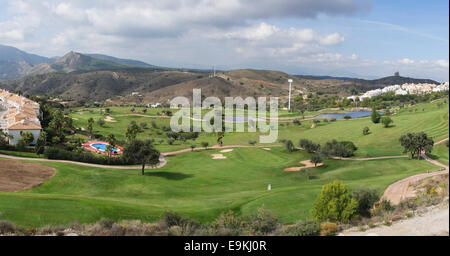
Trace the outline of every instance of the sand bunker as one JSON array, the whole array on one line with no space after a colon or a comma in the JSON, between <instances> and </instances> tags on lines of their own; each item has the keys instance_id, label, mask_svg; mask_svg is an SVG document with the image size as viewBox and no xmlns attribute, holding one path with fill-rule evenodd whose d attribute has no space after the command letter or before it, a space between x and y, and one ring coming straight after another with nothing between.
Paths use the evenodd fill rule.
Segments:
<instances>
[{"instance_id":1,"label":"sand bunker","mask_svg":"<svg viewBox=\"0 0 450 256\"><path fill-rule=\"evenodd\" d=\"M114 118L110 116L108 116L103 120L106 122L116 122L118 121L114 120Z\"/></svg>"},{"instance_id":2,"label":"sand bunker","mask_svg":"<svg viewBox=\"0 0 450 256\"><path fill-rule=\"evenodd\" d=\"M15 192L24 190L32 188L41 184L45 181L52 177L56 173L56 169L45 165L33 163L27 163L11 160L0 159L0 191L5 192Z\"/></svg>"},{"instance_id":3,"label":"sand bunker","mask_svg":"<svg viewBox=\"0 0 450 256\"><path fill-rule=\"evenodd\" d=\"M225 153L233 151L233 149L225 149L220 151L221 153Z\"/></svg>"},{"instance_id":4,"label":"sand bunker","mask_svg":"<svg viewBox=\"0 0 450 256\"><path fill-rule=\"evenodd\" d=\"M299 162L305 166L299 167L294 167L286 168L283 170L290 172L299 171L306 168L315 168L314 162L313 164L310 160L307 160ZM323 165L323 163L318 163L317 166L318 167Z\"/></svg>"},{"instance_id":5,"label":"sand bunker","mask_svg":"<svg viewBox=\"0 0 450 256\"><path fill-rule=\"evenodd\" d=\"M213 160L222 159L226 159L227 157L222 154L213 154L211 155Z\"/></svg>"}]
</instances>

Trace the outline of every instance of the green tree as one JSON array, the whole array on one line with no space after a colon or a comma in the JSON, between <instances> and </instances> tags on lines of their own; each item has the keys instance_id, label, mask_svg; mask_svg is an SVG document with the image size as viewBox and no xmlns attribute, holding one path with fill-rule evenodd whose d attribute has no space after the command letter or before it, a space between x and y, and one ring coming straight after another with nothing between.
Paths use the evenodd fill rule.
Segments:
<instances>
[{"instance_id":1,"label":"green tree","mask_svg":"<svg viewBox=\"0 0 450 256\"><path fill-rule=\"evenodd\" d=\"M358 203L358 212L361 216L370 217L370 210L373 206L379 199L380 197L378 191L375 189L360 187L355 189L352 193L352 198L354 198Z\"/></svg>"},{"instance_id":2,"label":"green tree","mask_svg":"<svg viewBox=\"0 0 450 256\"><path fill-rule=\"evenodd\" d=\"M310 160L315 166L316 167L318 166L316 165L323 162L323 158L322 160L321 156L317 155L313 155Z\"/></svg>"},{"instance_id":3,"label":"green tree","mask_svg":"<svg viewBox=\"0 0 450 256\"><path fill-rule=\"evenodd\" d=\"M28 145L34 141L34 135L30 132L23 132L21 136L21 138L26 145Z\"/></svg>"},{"instance_id":4,"label":"green tree","mask_svg":"<svg viewBox=\"0 0 450 256\"><path fill-rule=\"evenodd\" d=\"M126 134L127 141L130 142L136 139L137 135L140 131L140 129L138 125L135 122L131 122L127 129Z\"/></svg>"},{"instance_id":5,"label":"green tree","mask_svg":"<svg viewBox=\"0 0 450 256\"><path fill-rule=\"evenodd\" d=\"M390 125L391 123L392 125L393 121L390 117L386 116L385 116L381 118L381 123L385 126L383 127L388 128Z\"/></svg>"},{"instance_id":6,"label":"green tree","mask_svg":"<svg viewBox=\"0 0 450 256\"><path fill-rule=\"evenodd\" d=\"M140 163L142 166L141 172L143 176L145 173L145 168L146 164L157 165L159 161L160 152L155 149L152 144L151 140L147 140L143 141L139 140L133 140L128 143L124 148L123 157L129 161L136 163Z\"/></svg>"},{"instance_id":7,"label":"green tree","mask_svg":"<svg viewBox=\"0 0 450 256\"><path fill-rule=\"evenodd\" d=\"M434 142L432 138L427 136L427 134L423 132L418 132L420 133L407 133L406 135L402 135L399 140L399 141L404 149L404 153L410 153L412 158L413 157L417 157L417 159L420 159L420 157L423 152L427 153L431 153L432 150L434 145Z\"/></svg>"},{"instance_id":8,"label":"green tree","mask_svg":"<svg viewBox=\"0 0 450 256\"><path fill-rule=\"evenodd\" d=\"M194 150L196 147L196 145L194 144L192 144L190 145L191 151L195 151Z\"/></svg>"},{"instance_id":9,"label":"green tree","mask_svg":"<svg viewBox=\"0 0 450 256\"><path fill-rule=\"evenodd\" d=\"M93 128L94 120L93 118L89 118L88 121L87 131L88 131L90 138L92 138L93 134Z\"/></svg>"},{"instance_id":10,"label":"green tree","mask_svg":"<svg viewBox=\"0 0 450 256\"><path fill-rule=\"evenodd\" d=\"M292 141L291 140L287 140L285 143L285 147L288 152L293 152L295 149L295 147Z\"/></svg>"},{"instance_id":11,"label":"green tree","mask_svg":"<svg viewBox=\"0 0 450 256\"><path fill-rule=\"evenodd\" d=\"M38 156L43 153L43 152L45 148L46 143L47 135L45 131L42 131L39 136L35 145L35 152Z\"/></svg>"},{"instance_id":12,"label":"green tree","mask_svg":"<svg viewBox=\"0 0 450 256\"><path fill-rule=\"evenodd\" d=\"M324 185L320 193L316 199L314 203L314 207L312 211L312 215L314 219L318 222L328 221L339 222L347 222L352 218L357 216L358 205L357 201L350 196L346 187L342 182L336 180L331 183Z\"/></svg>"},{"instance_id":13,"label":"green tree","mask_svg":"<svg viewBox=\"0 0 450 256\"><path fill-rule=\"evenodd\" d=\"M374 106L372 109L371 119L373 123L379 123L381 118L380 114L378 112Z\"/></svg>"},{"instance_id":14,"label":"green tree","mask_svg":"<svg viewBox=\"0 0 450 256\"><path fill-rule=\"evenodd\" d=\"M109 134L106 139L106 142L108 142L107 148L106 149L108 153L108 156L111 157L114 147L115 149L117 145L117 141L114 134Z\"/></svg>"},{"instance_id":15,"label":"green tree","mask_svg":"<svg viewBox=\"0 0 450 256\"><path fill-rule=\"evenodd\" d=\"M370 134L370 130L369 127L364 127L363 130L363 135L367 135Z\"/></svg>"}]
</instances>

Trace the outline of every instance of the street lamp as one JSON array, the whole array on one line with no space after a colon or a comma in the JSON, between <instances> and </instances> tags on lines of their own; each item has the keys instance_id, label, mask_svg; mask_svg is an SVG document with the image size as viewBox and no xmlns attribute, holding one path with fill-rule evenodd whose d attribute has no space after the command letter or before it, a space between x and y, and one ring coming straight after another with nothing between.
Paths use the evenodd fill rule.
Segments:
<instances>
[{"instance_id":1,"label":"street lamp","mask_svg":"<svg viewBox=\"0 0 450 256\"><path fill-rule=\"evenodd\" d=\"M292 79L288 79L289 85L289 95L288 110L292 109L291 108L290 106L291 104L291 86L293 81Z\"/></svg>"}]
</instances>

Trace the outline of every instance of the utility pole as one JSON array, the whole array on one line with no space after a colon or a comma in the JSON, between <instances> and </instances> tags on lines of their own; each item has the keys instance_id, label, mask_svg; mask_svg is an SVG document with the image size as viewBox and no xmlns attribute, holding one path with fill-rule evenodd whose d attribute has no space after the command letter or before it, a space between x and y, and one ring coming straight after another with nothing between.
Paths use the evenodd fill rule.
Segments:
<instances>
[{"instance_id":1,"label":"utility pole","mask_svg":"<svg viewBox=\"0 0 450 256\"><path fill-rule=\"evenodd\" d=\"M290 112L291 106L291 86L293 81L292 79L288 79L289 85L289 96L288 109Z\"/></svg>"}]
</instances>

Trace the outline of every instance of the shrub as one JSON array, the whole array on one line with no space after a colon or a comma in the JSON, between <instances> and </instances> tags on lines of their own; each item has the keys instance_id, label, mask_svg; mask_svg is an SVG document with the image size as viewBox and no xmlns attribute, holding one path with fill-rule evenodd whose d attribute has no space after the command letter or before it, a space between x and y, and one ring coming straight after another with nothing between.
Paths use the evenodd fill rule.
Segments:
<instances>
[{"instance_id":1,"label":"shrub","mask_svg":"<svg viewBox=\"0 0 450 256\"><path fill-rule=\"evenodd\" d=\"M248 144L253 145L254 145L258 142L254 140L250 140L249 139Z\"/></svg>"},{"instance_id":2,"label":"shrub","mask_svg":"<svg viewBox=\"0 0 450 256\"><path fill-rule=\"evenodd\" d=\"M330 117L330 122L335 122L336 120L336 118L332 117L331 119Z\"/></svg>"},{"instance_id":3,"label":"shrub","mask_svg":"<svg viewBox=\"0 0 450 256\"><path fill-rule=\"evenodd\" d=\"M5 220L0 220L0 234L16 233L16 226L12 222Z\"/></svg>"},{"instance_id":4,"label":"shrub","mask_svg":"<svg viewBox=\"0 0 450 256\"><path fill-rule=\"evenodd\" d=\"M285 229L283 232L284 235L293 236L319 236L321 231L320 225L316 222L312 220L306 220L308 221L303 221L296 223L296 224Z\"/></svg>"},{"instance_id":5,"label":"shrub","mask_svg":"<svg viewBox=\"0 0 450 256\"><path fill-rule=\"evenodd\" d=\"M208 142L201 142L202 148L203 146L206 150L209 144Z\"/></svg>"},{"instance_id":6,"label":"shrub","mask_svg":"<svg viewBox=\"0 0 450 256\"><path fill-rule=\"evenodd\" d=\"M367 135L370 134L370 130L369 127L364 127L363 130L363 135Z\"/></svg>"},{"instance_id":7,"label":"shrub","mask_svg":"<svg viewBox=\"0 0 450 256\"><path fill-rule=\"evenodd\" d=\"M392 122L393 124L393 120L390 117L386 116L381 118L381 123L385 126L383 127L388 128L391 124Z\"/></svg>"},{"instance_id":8,"label":"shrub","mask_svg":"<svg viewBox=\"0 0 450 256\"><path fill-rule=\"evenodd\" d=\"M313 219L319 222L330 220L328 221L347 222L352 218L357 216L358 205L357 201L350 196L346 187L342 182L337 180L333 182L323 186L321 191L314 203L314 207L312 213Z\"/></svg>"},{"instance_id":9,"label":"shrub","mask_svg":"<svg viewBox=\"0 0 450 256\"><path fill-rule=\"evenodd\" d=\"M319 151L320 149L320 144L316 144L309 140L305 139L300 139L299 142L299 146L305 150L309 153L313 153Z\"/></svg>"},{"instance_id":10,"label":"shrub","mask_svg":"<svg viewBox=\"0 0 450 256\"><path fill-rule=\"evenodd\" d=\"M384 198L381 202L381 209L383 209L385 211L392 211L396 208L393 206L392 206L391 202L385 199Z\"/></svg>"},{"instance_id":11,"label":"shrub","mask_svg":"<svg viewBox=\"0 0 450 256\"><path fill-rule=\"evenodd\" d=\"M115 222L111 219L105 218L101 218L99 222L99 225L100 223L101 227L106 228L112 228L112 227L114 223Z\"/></svg>"},{"instance_id":12,"label":"shrub","mask_svg":"<svg viewBox=\"0 0 450 256\"><path fill-rule=\"evenodd\" d=\"M293 152L295 149L293 142L291 140L287 140L285 143L285 147L288 152Z\"/></svg>"},{"instance_id":13,"label":"shrub","mask_svg":"<svg viewBox=\"0 0 450 256\"><path fill-rule=\"evenodd\" d=\"M358 213L362 216L369 217L370 215L370 210L373 206L379 199L379 194L377 190L375 189L366 188L362 187L359 187L352 192L352 196L358 203Z\"/></svg>"},{"instance_id":14,"label":"shrub","mask_svg":"<svg viewBox=\"0 0 450 256\"><path fill-rule=\"evenodd\" d=\"M301 125L301 121L297 119L296 119L292 121L294 122L293 123L299 126Z\"/></svg>"},{"instance_id":15,"label":"shrub","mask_svg":"<svg viewBox=\"0 0 450 256\"><path fill-rule=\"evenodd\" d=\"M344 118L346 120L348 120L352 118L350 115L345 115Z\"/></svg>"},{"instance_id":16,"label":"shrub","mask_svg":"<svg viewBox=\"0 0 450 256\"><path fill-rule=\"evenodd\" d=\"M211 223L211 228L214 229L215 233L218 234L232 236L237 236L241 234L244 227L245 227L245 223L240 217L236 216L234 212L230 211L226 213L222 213L216 220Z\"/></svg>"},{"instance_id":17,"label":"shrub","mask_svg":"<svg viewBox=\"0 0 450 256\"><path fill-rule=\"evenodd\" d=\"M248 220L249 230L250 231L252 235L266 235L274 231L278 228L279 228L281 224L278 218L271 212L267 210L263 207L262 207L257 210L257 213L254 214L250 216Z\"/></svg>"},{"instance_id":18,"label":"shrub","mask_svg":"<svg viewBox=\"0 0 450 256\"><path fill-rule=\"evenodd\" d=\"M325 223L321 223L320 228L320 235L325 236L332 236L336 234L338 230L338 227L336 223L328 222L323 222Z\"/></svg>"},{"instance_id":19,"label":"shrub","mask_svg":"<svg viewBox=\"0 0 450 256\"><path fill-rule=\"evenodd\" d=\"M350 157L354 155L354 153L357 149L353 142L347 141L337 142L339 141L333 140L331 142L327 142L323 148L322 147L321 153L328 156L328 155L342 157Z\"/></svg>"},{"instance_id":20,"label":"shrub","mask_svg":"<svg viewBox=\"0 0 450 256\"><path fill-rule=\"evenodd\" d=\"M134 161L128 160L121 156L117 157L109 157L102 155L98 155L100 156L95 155L90 152L82 151L79 152L75 151L71 152L60 148L54 147L47 147L44 152L44 156L49 159L68 160L88 163L108 165L125 165L136 164Z\"/></svg>"}]
</instances>

